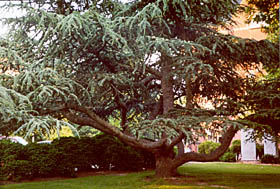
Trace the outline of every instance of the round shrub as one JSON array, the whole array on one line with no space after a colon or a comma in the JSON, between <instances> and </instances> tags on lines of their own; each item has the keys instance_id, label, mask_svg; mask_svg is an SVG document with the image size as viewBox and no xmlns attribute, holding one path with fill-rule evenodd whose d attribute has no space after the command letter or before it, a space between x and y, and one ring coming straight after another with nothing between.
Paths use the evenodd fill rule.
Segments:
<instances>
[{"instance_id":1,"label":"round shrub","mask_svg":"<svg viewBox=\"0 0 280 189\"><path fill-rule=\"evenodd\" d=\"M206 141L202 143L198 146L198 152L204 154L209 154L214 151L214 150L220 146L220 143L218 143L210 141Z\"/></svg>"},{"instance_id":2,"label":"round shrub","mask_svg":"<svg viewBox=\"0 0 280 189\"><path fill-rule=\"evenodd\" d=\"M236 154L232 152L225 152L219 159L220 161L227 162L236 162Z\"/></svg>"}]
</instances>

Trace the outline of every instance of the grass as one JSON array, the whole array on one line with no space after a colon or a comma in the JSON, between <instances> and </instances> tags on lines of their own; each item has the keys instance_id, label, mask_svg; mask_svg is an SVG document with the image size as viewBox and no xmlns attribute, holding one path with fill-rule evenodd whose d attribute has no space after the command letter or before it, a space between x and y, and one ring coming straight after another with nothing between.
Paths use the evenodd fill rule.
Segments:
<instances>
[{"instance_id":1,"label":"grass","mask_svg":"<svg viewBox=\"0 0 280 189\"><path fill-rule=\"evenodd\" d=\"M187 164L179 168L179 173L186 175L181 177L168 179L157 179L153 177L154 171L149 171L117 175L103 175L93 176L71 179L59 180L53 181L35 182L5 185L1 186L1 189L12 189L16 188L27 189L58 189L62 188L73 189L93 189L98 188L107 189L144 188L170 188L174 189L187 188L259 188L280 188L280 166L279 166L244 164L224 163L199 163L195 164Z\"/></svg>"},{"instance_id":2,"label":"grass","mask_svg":"<svg viewBox=\"0 0 280 189\"><path fill-rule=\"evenodd\" d=\"M184 174L188 177L193 178L194 180L203 184L212 185L226 186L234 188L280 188L280 166L263 165L247 164L223 163L205 163L203 164L188 164L179 168L179 172Z\"/></svg>"}]
</instances>

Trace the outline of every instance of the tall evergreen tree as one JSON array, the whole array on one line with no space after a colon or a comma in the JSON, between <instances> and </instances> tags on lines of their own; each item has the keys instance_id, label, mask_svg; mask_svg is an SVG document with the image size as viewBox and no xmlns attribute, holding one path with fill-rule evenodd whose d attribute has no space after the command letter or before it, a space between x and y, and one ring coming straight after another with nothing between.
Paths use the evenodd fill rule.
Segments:
<instances>
[{"instance_id":1,"label":"tall evergreen tree","mask_svg":"<svg viewBox=\"0 0 280 189\"><path fill-rule=\"evenodd\" d=\"M156 157L156 177L167 177L177 175L176 168L188 161L215 161L227 150L234 135L243 125L244 121L236 118L245 111L239 106L246 89L256 79L242 76L237 70L241 69L247 70L260 63L276 67L279 61L277 45L265 40L259 41L244 39L219 33L216 28L232 24L232 16L240 11L238 2L234 0L219 1L215 0L149 0L135 1L128 3L107 0L103 1L53 1L45 1L47 6L22 4L19 6L27 12L23 17L6 19L6 23L10 25L9 35L1 41L1 54L0 97L1 133L22 132L28 135L35 131L42 134L53 128L59 129L63 125L67 125L71 128L89 126L116 137L129 145L151 151ZM207 130L223 135L220 147L210 154L202 154L190 152L175 157L173 147L184 139L190 143L205 135ZM121 121L120 127L115 127L107 121L113 117ZM211 107L207 107L203 101L211 102ZM10 70L13 74L6 74Z\"/></svg>"}]
</instances>

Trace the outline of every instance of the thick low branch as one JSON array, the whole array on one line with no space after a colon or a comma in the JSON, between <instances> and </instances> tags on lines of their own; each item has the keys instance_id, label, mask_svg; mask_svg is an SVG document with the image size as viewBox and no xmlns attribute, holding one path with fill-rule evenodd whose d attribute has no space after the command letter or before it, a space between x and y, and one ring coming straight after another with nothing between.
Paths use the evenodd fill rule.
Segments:
<instances>
[{"instance_id":1,"label":"thick low branch","mask_svg":"<svg viewBox=\"0 0 280 189\"><path fill-rule=\"evenodd\" d=\"M96 124L93 120L87 117L84 117L78 116L72 113L68 112L64 112L62 113L64 117L68 119L70 121L79 125L81 126L79 127L86 126L90 126L101 131L105 133L109 132L109 130L107 130L104 128L100 127L100 125Z\"/></svg>"},{"instance_id":2,"label":"thick low branch","mask_svg":"<svg viewBox=\"0 0 280 189\"><path fill-rule=\"evenodd\" d=\"M80 106L75 104L66 104L67 109L72 109L79 112L86 114L92 121L90 124L88 121L86 125L90 126L110 135L118 137L120 140L134 147L136 147L148 150L153 150L162 146L166 143L166 139L163 139L156 142L152 142L147 140L142 139L138 139L132 136L127 135L119 130L119 129L107 122L102 119L97 115L96 114L85 107ZM80 118L77 116L71 115L73 116L72 120L75 121L74 119L76 119L77 123L78 123L78 125L80 120L85 118Z\"/></svg>"},{"instance_id":3,"label":"thick low branch","mask_svg":"<svg viewBox=\"0 0 280 189\"><path fill-rule=\"evenodd\" d=\"M239 129L232 126L225 132L225 133L222 139L221 144L216 150L209 154L202 154L194 152L189 152L182 155L174 159L174 166L177 167L178 167L186 162L191 161L195 161L206 162L218 160L220 156L224 154L230 145L232 139L236 133Z\"/></svg>"}]
</instances>

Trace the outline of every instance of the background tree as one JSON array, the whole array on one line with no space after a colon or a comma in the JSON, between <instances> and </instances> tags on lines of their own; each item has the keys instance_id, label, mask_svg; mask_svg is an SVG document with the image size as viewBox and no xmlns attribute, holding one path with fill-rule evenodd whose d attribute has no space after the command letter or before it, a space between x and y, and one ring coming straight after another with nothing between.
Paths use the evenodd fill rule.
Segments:
<instances>
[{"instance_id":1,"label":"background tree","mask_svg":"<svg viewBox=\"0 0 280 189\"><path fill-rule=\"evenodd\" d=\"M5 134L13 131L25 133L27 137L34 131L43 134L53 128L58 129L63 125L67 125L71 128L89 126L116 137L131 146L151 151L156 157L156 176L161 177L175 176L177 167L189 161L215 161L227 150L234 135L243 125L244 120L232 119L245 111L238 106L243 99L244 90L251 85L248 78L242 77L237 70L241 68L247 70L260 63L264 65L276 65L279 61L277 45L265 40L256 41L218 33L216 29L219 26L225 27L232 23L231 17L239 11L239 3L231 0L223 1L202 1L158 0L150 1L142 0L125 4L117 1L91 1L94 5L84 9L66 8L70 2L79 3L78 1L68 1L61 5L59 1L45 1L53 2L53 6L39 6L24 4L19 5L27 12L23 17L6 19L11 29L7 38L1 40L1 68L3 73L0 77L1 88L0 95L1 132ZM206 134L205 129L223 135L220 146L210 154L202 154L190 152L178 156L174 155L173 147L184 139L188 142L193 142ZM114 118L120 120L120 127L113 126L108 120ZM204 105L203 100L212 101L211 108ZM6 70L13 71L13 74L5 74ZM255 77L251 76L250 81L254 81Z\"/></svg>"},{"instance_id":2,"label":"background tree","mask_svg":"<svg viewBox=\"0 0 280 189\"><path fill-rule=\"evenodd\" d=\"M279 1L277 0L247 0L248 5L246 8L246 12L248 15L248 22L255 22L265 24L262 26L265 32L268 33L268 38L273 41L275 42L279 41Z\"/></svg>"},{"instance_id":3,"label":"background tree","mask_svg":"<svg viewBox=\"0 0 280 189\"><path fill-rule=\"evenodd\" d=\"M266 77L250 88L245 98L246 99L245 103L247 108L250 112L250 115L246 116L246 120L248 120L248 125L256 131L254 133L256 137L261 138L265 136L265 133L275 137L276 140L280 135L280 92L279 94L280 88L280 79L279 74L276 74L271 77Z\"/></svg>"},{"instance_id":4,"label":"background tree","mask_svg":"<svg viewBox=\"0 0 280 189\"><path fill-rule=\"evenodd\" d=\"M280 72L279 65L276 67L269 65L263 66L267 73L266 76L261 79L258 83L252 86L252 88L248 89L246 100L248 109L251 113L248 117L249 120L254 122L249 123L255 130L257 136L262 137L265 132L270 134L273 136L278 136L280 133L280 111L280 98L279 94L280 88ZM248 16L248 23L253 22L262 24L262 30L268 34L268 39L275 42L275 43L279 43L279 1L275 0L247 0L247 5L245 9Z\"/></svg>"}]
</instances>

